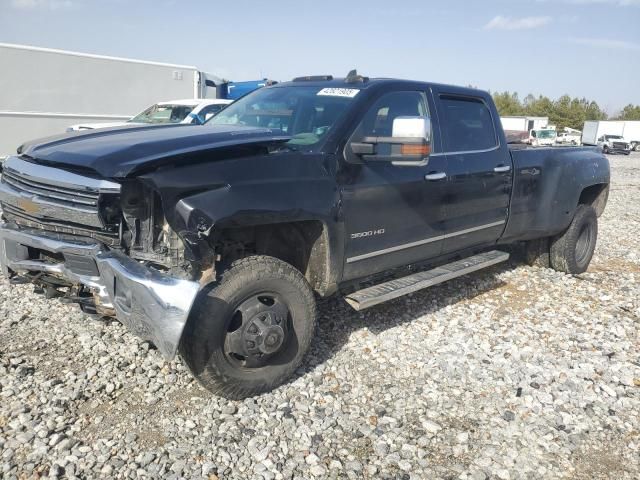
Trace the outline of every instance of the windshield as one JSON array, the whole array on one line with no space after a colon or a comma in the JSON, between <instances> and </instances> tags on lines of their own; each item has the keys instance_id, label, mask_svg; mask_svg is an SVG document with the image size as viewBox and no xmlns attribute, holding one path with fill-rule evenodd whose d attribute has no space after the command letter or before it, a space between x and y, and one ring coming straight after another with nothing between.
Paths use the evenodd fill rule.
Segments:
<instances>
[{"instance_id":1,"label":"windshield","mask_svg":"<svg viewBox=\"0 0 640 480\"><path fill-rule=\"evenodd\" d=\"M545 139L554 138L557 136L556 131L552 130L541 130L537 131L537 137Z\"/></svg>"},{"instance_id":2,"label":"windshield","mask_svg":"<svg viewBox=\"0 0 640 480\"><path fill-rule=\"evenodd\" d=\"M168 123L179 123L185 119L192 110L193 106L170 104L156 104L129 120L129 122L136 123L147 123L151 124Z\"/></svg>"},{"instance_id":3,"label":"windshield","mask_svg":"<svg viewBox=\"0 0 640 480\"><path fill-rule=\"evenodd\" d=\"M207 122L208 125L237 125L278 129L292 137L288 145L312 146L318 144L338 121L359 92L357 88L326 88L306 86L289 86L287 87L264 88L257 90L233 103Z\"/></svg>"},{"instance_id":4,"label":"windshield","mask_svg":"<svg viewBox=\"0 0 640 480\"><path fill-rule=\"evenodd\" d=\"M618 135L606 135L605 137L610 140L618 140L623 139L623 137Z\"/></svg>"}]
</instances>

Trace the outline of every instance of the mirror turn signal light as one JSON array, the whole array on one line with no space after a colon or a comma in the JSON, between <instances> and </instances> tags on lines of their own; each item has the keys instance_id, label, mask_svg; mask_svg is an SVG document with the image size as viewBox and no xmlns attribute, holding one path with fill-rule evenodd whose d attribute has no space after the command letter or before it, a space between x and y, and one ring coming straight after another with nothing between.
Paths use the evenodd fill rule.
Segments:
<instances>
[{"instance_id":1,"label":"mirror turn signal light","mask_svg":"<svg viewBox=\"0 0 640 480\"><path fill-rule=\"evenodd\" d=\"M417 155L428 156L430 153L430 145L403 144L401 146L401 155Z\"/></svg>"}]
</instances>

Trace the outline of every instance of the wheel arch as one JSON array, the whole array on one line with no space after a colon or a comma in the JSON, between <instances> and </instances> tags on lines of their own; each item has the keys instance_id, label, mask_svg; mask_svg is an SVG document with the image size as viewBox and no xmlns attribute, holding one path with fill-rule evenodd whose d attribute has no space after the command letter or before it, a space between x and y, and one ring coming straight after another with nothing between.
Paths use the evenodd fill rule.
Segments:
<instances>
[{"instance_id":1,"label":"wheel arch","mask_svg":"<svg viewBox=\"0 0 640 480\"><path fill-rule=\"evenodd\" d=\"M333 294L337 287L337 274L332 266L333 250L330 228L326 223L318 219L282 221L274 223L237 226L222 226L214 229L209 236L209 243L216 253L218 269L223 269L237 259L253 254L272 256L288 263L300 271L315 291L323 296Z\"/></svg>"},{"instance_id":2,"label":"wheel arch","mask_svg":"<svg viewBox=\"0 0 640 480\"><path fill-rule=\"evenodd\" d=\"M578 202L578 205L583 204L592 206L596 212L596 216L600 217L604 211L607 201L609 193L609 184L599 183L584 188L581 192Z\"/></svg>"}]
</instances>

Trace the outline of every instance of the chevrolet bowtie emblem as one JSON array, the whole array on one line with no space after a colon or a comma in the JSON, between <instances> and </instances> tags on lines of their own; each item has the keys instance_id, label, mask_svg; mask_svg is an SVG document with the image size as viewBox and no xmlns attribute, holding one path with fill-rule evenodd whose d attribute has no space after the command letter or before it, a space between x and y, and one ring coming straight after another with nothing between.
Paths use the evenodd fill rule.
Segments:
<instances>
[{"instance_id":1,"label":"chevrolet bowtie emblem","mask_svg":"<svg viewBox=\"0 0 640 480\"><path fill-rule=\"evenodd\" d=\"M29 199L22 198L17 200L17 206L26 213L31 214L36 214L40 212L40 208L36 203Z\"/></svg>"}]
</instances>

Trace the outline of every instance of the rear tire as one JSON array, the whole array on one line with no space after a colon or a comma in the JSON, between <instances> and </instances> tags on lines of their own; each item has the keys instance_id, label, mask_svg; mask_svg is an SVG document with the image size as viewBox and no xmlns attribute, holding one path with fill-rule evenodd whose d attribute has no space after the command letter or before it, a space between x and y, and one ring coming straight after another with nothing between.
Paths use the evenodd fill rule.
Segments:
<instances>
[{"instance_id":1,"label":"rear tire","mask_svg":"<svg viewBox=\"0 0 640 480\"><path fill-rule=\"evenodd\" d=\"M550 268L550 243L549 238L542 238L531 240L526 242L525 247L525 262L530 266L534 266L542 268Z\"/></svg>"},{"instance_id":2,"label":"rear tire","mask_svg":"<svg viewBox=\"0 0 640 480\"><path fill-rule=\"evenodd\" d=\"M313 291L302 274L288 263L269 256L251 256L234 262L222 275L221 279L207 295L200 298L188 323L181 342L180 353L195 378L210 392L232 399L241 399L269 391L284 383L300 365L313 337L316 323L316 306Z\"/></svg>"},{"instance_id":3,"label":"rear tire","mask_svg":"<svg viewBox=\"0 0 640 480\"><path fill-rule=\"evenodd\" d=\"M551 266L556 270L571 274L579 274L586 271L592 258L595 249L597 238L597 217L594 207L587 205L579 205L571 223L565 232L551 239L550 258Z\"/></svg>"}]
</instances>

